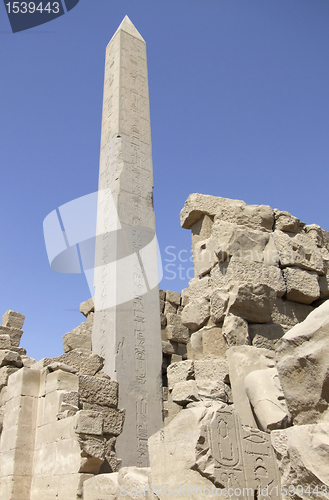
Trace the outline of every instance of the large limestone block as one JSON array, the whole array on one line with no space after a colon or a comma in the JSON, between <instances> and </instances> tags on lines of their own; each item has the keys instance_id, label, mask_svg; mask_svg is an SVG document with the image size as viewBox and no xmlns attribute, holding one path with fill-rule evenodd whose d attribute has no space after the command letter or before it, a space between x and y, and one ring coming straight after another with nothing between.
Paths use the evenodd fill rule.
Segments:
<instances>
[{"instance_id":1,"label":"large limestone block","mask_svg":"<svg viewBox=\"0 0 329 500\"><path fill-rule=\"evenodd\" d=\"M294 426L283 430L276 430L271 432L272 445L276 456L281 477L281 484L286 486L286 494L281 495L283 500L287 500L293 498L297 500L303 499L316 500L320 498L328 498L329 484L329 470L328 466L329 446L329 425L327 422L313 425Z\"/></svg>"},{"instance_id":2,"label":"large limestone block","mask_svg":"<svg viewBox=\"0 0 329 500\"><path fill-rule=\"evenodd\" d=\"M5 367L1 370L9 369L13 370L14 374L10 376L6 393L6 400L8 401L16 397L21 396L25 396L38 397L40 389L41 373L39 370L34 370L24 367L20 369L13 367Z\"/></svg>"},{"instance_id":3,"label":"large limestone block","mask_svg":"<svg viewBox=\"0 0 329 500\"><path fill-rule=\"evenodd\" d=\"M321 252L314 242L315 241L304 232L295 234L293 233L286 233L276 229L273 234L274 243L279 253L281 265L285 267L288 266L296 266L310 271L314 271L323 274L324 272L324 264Z\"/></svg>"},{"instance_id":4,"label":"large limestone block","mask_svg":"<svg viewBox=\"0 0 329 500\"><path fill-rule=\"evenodd\" d=\"M2 367L8 365L17 366L15 367L21 368L23 365L21 357L15 352L14 351L6 350L2 350L4 351L0 351L0 367Z\"/></svg>"},{"instance_id":5,"label":"large limestone block","mask_svg":"<svg viewBox=\"0 0 329 500\"><path fill-rule=\"evenodd\" d=\"M117 408L118 402L118 383L114 381L101 378L94 377L82 375L79 375L79 392L82 403L83 402L94 404L111 408Z\"/></svg>"},{"instance_id":6,"label":"large limestone block","mask_svg":"<svg viewBox=\"0 0 329 500\"><path fill-rule=\"evenodd\" d=\"M280 268L275 265L265 265L259 262L251 262L239 259L234 256L230 260L219 262L212 270L210 274L211 278L211 285L213 289L226 289L233 284L254 284L252 285L264 284L274 289L279 297L283 296L286 291L286 285Z\"/></svg>"},{"instance_id":7,"label":"large limestone block","mask_svg":"<svg viewBox=\"0 0 329 500\"><path fill-rule=\"evenodd\" d=\"M320 290L317 273L309 271L303 269L287 267L283 272L287 285L287 299L292 301L299 302L305 304L310 304L320 297Z\"/></svg>"},{"instance_id":8,"label":"large limestone block","mask_svg":"<svg viewBox=\"0 0 329 500\"><path fill-rule=\"evenodd\" d=\"M285 401L278 374L277 369L273 367L262 370L253 371L245 377L245 390L256 416L259 427L261 430L269 432L274 429L279 429L287 427L291 424L291 418Z\"/></svg>"},{"instance_id":9,"label":"large limestone block","mask_svg":"<svg viewBox=\"0 0 329 500\"><path fill-rule=\"evenodd\" d=\"M191 280L189 282L187 291L188 291L188 298L188 302L202 298L209 300L212 293L212 287L209 276L205 276L200 278L194 278ZM184 292L183 297L187 292ZM188 304L183 304L186 305Z\"/></svg>"},{"instance_id":10,"label":"large limestone block","mask_svg":"<svg viewBox=\"0 0 329 500\"><path fill-rule=\"evenodd\" d=\"M30 493L31 479L29 476L20 476L18 479L17 476L8 476L6 477L1 477L0 482L0 498L3 500L7 500L16 499L23 500L29 497ZM44 496L42 500L48 500Z\"/></svg>"},{"instance_id":11,"label":"large limestone block","mask_svg":"<svg viewBox=\"0 0 329 500\"><path fill-rule=\"evenodd\" d=\"M269 234L259 230L254 230L247 227L227 222L220 220L216 220L212 228L212 247L219 260L225 260L229 257L234 256L242 260L246 260L252 262L264 262L264 252L269 240Z\"/></svg>"},{"instance_id":12,"label":"large limestone block","mask_svg":"<svg viewBox=\"0 0 329 500\"><path fill-rule=\"evenodd\" d=\"M248 328L249 332L249 336L251 340L252 345L258 348L263 348L268 349L275 350L276 346L278 342L286 332L288 328L283 328L280 324L270 323L264 323L260 324L249 324Z\"/></svg>"},{"instance_id":13,"label":"large limestone block","mask_svg":"<svg viewBox=\"0 0 329 500\"><path fill-rule=\"evenodd\" d=\"M233 314L228 314L225 318L223 325L222 332L225 339L228 347L236 346L241 345L246 345L250 344L250 340L248 330L248 325L247 321L240 317Z\"/></svg>"},{"instance_id":14,"label":"large limestone block","mask_svg":"<svg viewBox=\"0 0 329 500\"><path fill-rule=\"evenodd\" d=\"M231 294L229 306L229 311L233 314L241 317L250 322L258 323L262 323L270 321L272 311L276 296L275 290L269 286L264 284L255 285L249 284L243 284L233 288Z\"/></svg>"},{"instance_id":15,"label":"large limestone block","mask_svg":"<svg viewBox=\"0 0 329 500\"><path fill-rule=\"evenodd\" d=\"M181 318L182 324L188 328L193 331L197 330L205 324L209 318L210 314L210 305L209 301L204 298L194 300L190 301L184 308L182 312Z\"/></svg>"},{"instance_id":16,"label":"large limestone block","mask_svg":"<svg viewBox=\"0 0 329 500\"><path fill-rule=\"evenodd\" d=\"M201 329L191 335L190 339L187 345L187 355L188 359L203 359L203 329Z\"/></svg>"},{"instance_id":17,"label":"large limestone block","mask_svg":"<svg viewBox=\"0 0 329 500\"><path fill-rule=\"evenodd\" d=\"M202 335L202 353L204 359L215 359L219 358L221 359L225 359L226 355L227 346L222 332L222 328L215 326L205 326L199 331Z\"/></svg>"},{"instance_id":18,"label":"large limestone block","mask_svg":"<svg viewBox=\"0 0 329 500\"><path fill-rule=\"evenodd\" d=\"M287 232L294 233L300 232L304 225L304 223L301 223L299 219L286 211L281 211L277 209L274 209L275 221L275 229L278 230Z\"/></svg>"},{"instance_id":19,"label":"large limestone block","mask_svg":"<svg viewBox=\"0 0 329 500\"><path fill-rule=\"evenodd\" d=\"M48 394L59 391L73 392L77 392L79 387L79 379L77 375L61 370L57 370L46 375L45 393Z\"/></svg>"},{"instance_id":20,"label":"large limestone block","mask_svg":"<svg viewBox=\"0 0 329 500\"><path fill-rule=\"evenodd\" d=\"M288 329L305 320L309 313L313 311L312 305L302 304L277 297L274 304L272 312L271 317L272 322L278 324L282 325Z\"/></svg>"},{"instance_id":21,"label":"large limestone block","mask_svg":"<svg viewBox=\"0 0 329 500\"><path fill-rule=\"evenodd\" d=\"M10 349L11 347L11 343L10 336L7 334L0 334L0 349Z\"/></svg>"},{"instance_id":22,"label":"large limestone block","mask_svg":"<svg viewBox=\"0 0 329 500\"><path fill-rule=\"evenodd\" d=\"M226 359L205 359L203 360L198 360L194 361L195 373L195 379L200 399L205 400L211 399L223 401L227 401L228 385L227 387L228 377L228 365Z\"/></svg>"},{"instance_id":23,"label":"large limestone block","mask_svg":"<svg viewBox=\"0 0 329 500\"><path fill-rule=\"evenodd\" d=\"M277 353L280 359L277 366L281 383L288 407L294 418L294 424L302 424L315 423L327 419L329 414L329 371L328 367L329 347L329 301L328 300L308 315L305 321L295 326L283 336L278 346Z\"/></svg>"},{"instance_id":24,"label":"large limestone block","mask_svg":"<svg viewBox=\"0 0 329 500\"><path fill-rule=\"evenodd\" d=\"M91 345L92 325L85 322L78 327L67 333L63 337L63 344L64 352L66 353L75 349L83 349L91 352Z\"/></svg>"},{"instance_id":25,"label":"large limestone block","mask_svg":"<svg viewBox=\"0 0 329 500\"><path fill-rule=\"evenodd\" d=\"M181 343L185 343L188 341L189 335L188 329L182 323L181 319L181 315L174 313L168 313L166 317L167 319L167 325L164 331L168 340Z\"/></svg>"},{"instance_id":26,"label":"large limestone block","mask_svg":"<svg viewBox=\"0 0 329 500\"><path fill-rule=\"evenodd\" d=\"M176 363L169 364L167 371L168 385L170 391L176 383L194 379L194 366L193 361L189 360Z\"/></svg>"},{"instance_id":27,"label":"large limestone block","mask_svg":"<svg viewBox=\"0 0 329 500\"><path fill-rule=\"evenodd\" d=\"M223 321L227 308L229 300L229 294L224 292L219 289L214 289L211 295L210 300L210 307L211 319L216 323Z\"/></svg>"},{"instance_id":28,"label":"large limestone block","mask_svg":"<svg viewBox=\"0 0 329 500\"><path fill-rule=\"evenodd\" d=\"M93 477L87 480L83 484L83 499L86 500L117 500L118 480L118 472L109 474L101 474Z\"/></svg>"},{"instance_id":29,"label":"large limestone block","mask_svg":"<svg viewBox=\"0 0 329 500\"><path fill-rule=\"evenodd\" d=\"M150 468L124 467L120 469L118 479L118 499L127 498L127 496L133 500L138 500L142 497L146 499L152 498L150 486L150 474L151 476Z\"/></svg>"},{"instance_id":30,"label":"large limestone block","mask_svg":"<svg viewBox=\"0 0 329 500\"><path fill-rule=\"evenodd\" d=\"M258 427L251 409L249 399L246 393L244 382L247 375L252 372L258 370L262 370L267 368L271 368L275 366L274 356L273 352L265 349L261 349L251 346L238 346L236 347L231 347L227 352L227 358L229 369L229 375L232 392L234 407L242 421L243 425L249 425L256 428Z\"/></svg>"},{"instance_id":31,"label":"large limestone block","mask_svg":"<svg viewBox=\"0 0 329 500\"><path fill-rule=\"evenodd\" d=\"M58 362L66 364L73 367L81 374L86 375L93 376L103 368L104 364L104 360L99 355L91 353L86 350L82 349L75 349L74 351L66 352L66 353L55 358L46 358L44 361L44 366L47 366L54 362Z\"/></svg>"},{"instance_id":32,"label":"large limestone block","mask_svg":"<svg viewBox=\"0 0 329 500\"><path fill-rule=\"evenodd\" d=\"M80 410L75 417L75 425L74 427L77 433L97 435L98 436L102 436L103 432L103 427L104 421L102 416L99 412L84 410Z\"/></svg>"},{"instance_id":33,"label":"large limestone block","mask_svg":"<svg viewBox=\"0 0 329 500\"><path fill-rule=\"evenodd\" d=\"M89 410L98 412L102 416L103 420L103 434L109 434L107 435L117 436L121 434L124 422L125 415L125 411L89 403L83 402L82 404L83 410Z\"/></svg>"},{"instance_id":34,"label":"large limestone block","mask_svg":"<svg viewBox=\"0 0 329 500\"><path fill-rule=\"evenodd\" d=\"M200 399L198 395L198 388L195 380L186 380L188 381L179 382L175 383L172 390L172 398L173 402L182 406L186 406L188 404L192 402L198 401Z\"/></svg>"},{"instance_id":35,"label":"large limestone block","mask_svg":"<svg viewBox=\"0 0 329 500\"><path fill-rule=\"evenodd\" d=\"M193 261L194 265L195 277L201 277L209 273L212 268L218 261L215 251L214 243L214 239L210 237L209 239L199 241L194 244L192 239L193 249Z\"/></svg>"},{"instance_id":36,"label":"large limestone block","mask_svg":"<svg viewBox=\"0 0 329 500\"><path fill-rule=\"evenodd\" d=\"M91 312L94 312L94 302L93 298L90 298L90 299L80 304L80 311L83 315L87 317Z\"/></svg>"},{"instance_id":37,"label":"large limestone block","mask_svg":"<svg viewBox=\"0 0 329 500\"><path fill-rule=\"evenodd\" d=\"M17 329L21 329L24 323L25 317L23 314L10 310L9 310L3 315L2 320L2 325L6 327L11 327Z\"/></svg>"},{"instance_id":38,"label":"large limestone block","mask_svg":"<svg viewBox=\"0 0 329 500\"><path fill-rule=\"evenodd\" d=\"M261 205L248 205L244 202L239 200L232 200L224 198L194 193L188 197L180 214L181 227L188 229L204 215L215 216L215 220L217 219L238 224L239 225L244 225L253 229L259 229L263 231L271 231L274 223L274 215L273 211L269 206Z\"/></svg>"},{"instance_id":39,"label":"large limestone block","mask_svg":"<svg viewBox=\"0 0 329 500\"><path fill-rule=\"evenodd\" d=\"M8 335L10 336L11 346L15 347L19 347L20 341L23 334L23 330L17 328L5 326L0 326L0 335Z\"/></svg>"},{"instance_id":40,"label":"large limestone block","mask_svg":"<svg viewBox=\"0 0 329 500\"><path fill-rule=\"evenodd\" d=\"M166 301L177 306L179 306L181 302L181 296L179 292L171 291L172 290L167 290L166 293Z\"/></svg>"}]
</instances>

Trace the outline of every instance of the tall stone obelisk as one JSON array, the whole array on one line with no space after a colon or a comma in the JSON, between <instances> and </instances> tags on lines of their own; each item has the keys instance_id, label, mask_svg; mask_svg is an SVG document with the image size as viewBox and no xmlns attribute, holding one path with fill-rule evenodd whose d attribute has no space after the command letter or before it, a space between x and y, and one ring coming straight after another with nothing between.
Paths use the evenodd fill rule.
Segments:
<instances>
[{"instance_id":1,"label":"tall stone obelisk","mask_svg":"<svg viewBox=\"0 0 329 500\"><path fill-rule=\"evenodd\" d=\"M92 339L93 351L105 358L104 371L119 383L119 407L126 410L123 432L118 438L116 448L118 458L122 458L122 466L148 466L148 437L162 428L161 345L157 257L157 243L155 233L155 219L153 205L153 176L146 53L146 43L126 15L107 47L106 58L101 143L95 269L95 313Z\"/></svg>"}]
</instances>

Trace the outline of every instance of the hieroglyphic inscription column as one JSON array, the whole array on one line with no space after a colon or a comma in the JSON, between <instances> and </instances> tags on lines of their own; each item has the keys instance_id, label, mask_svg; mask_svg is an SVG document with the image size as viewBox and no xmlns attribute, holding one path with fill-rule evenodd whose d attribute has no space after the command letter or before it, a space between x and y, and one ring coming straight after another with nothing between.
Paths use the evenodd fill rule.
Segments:
<instances>
[{"instance_id":1,"label":"hieroglyphic inscription column","mask_svg":"<svg viewBox=\"0 0 329 500\"><path fill-rule=\"evenodd\" d=\"M153 204L153 176L146 53L146 43L126 15L107 48L105 72L98 203L95 272L95 312L92 341L93 351L105 358L104 371L119 383L119 407L126 410L124 429L117 441L117 456L122 459L123 466L136 466L143 467L148 465L148 437L159 430L162 426L161 361L162 356L157 263L157 253Z\"/></svg>"}]
</instances>

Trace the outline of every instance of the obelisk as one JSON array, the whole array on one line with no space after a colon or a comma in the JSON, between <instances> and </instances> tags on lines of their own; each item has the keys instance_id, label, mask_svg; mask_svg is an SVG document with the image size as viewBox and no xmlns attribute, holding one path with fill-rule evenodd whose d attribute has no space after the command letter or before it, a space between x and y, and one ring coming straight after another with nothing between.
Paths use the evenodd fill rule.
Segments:
<instances>
[{"instance_id":1,"label":"obelisk","mask_svg":"<svg viewBox=\"0 0 329 500\"><path fill-rule=\"evenodd\" d=\"M104 370L111 378L119 382L119 407L126 410L125 423L122 433L117 440L116 451L124 466L148 467L148 438L162 427L162 400L161 367L162 359L157 257L157 242L155 234L155 218L153 206L153 175L146 52L146 43L126 15L107 47L106 57L101 142L95 268L95 312L92 339L93 351L105 358Z\"/></svg>"}]
</instances>

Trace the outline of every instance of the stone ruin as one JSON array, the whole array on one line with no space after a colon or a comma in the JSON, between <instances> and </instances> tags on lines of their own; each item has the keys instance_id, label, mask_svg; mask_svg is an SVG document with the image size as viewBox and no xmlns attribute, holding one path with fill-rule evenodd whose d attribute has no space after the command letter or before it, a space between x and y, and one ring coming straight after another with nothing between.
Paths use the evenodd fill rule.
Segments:
<instances>
[{"instance_id":1,"label":"stone ruin","mask_svg":"<svg viewBox=\"0 0 329 500\"><path fill-rule=\"evenodd\" d=\"M179 497L243 500L306 499L329 498L329 285L329 233L316 225L306 225L289 213L266 206L249 205L240 201L198 194L189 195L181 213L181 226L191 230L195 276L183 292L157 290L155 221L152 198L153 183L145 42L127 16L108 45L106 61L98 206L95 270L95 298L81 304L80 310L87 320L63 337L64 355L35 361L20 346L24 316L11 310L4 314L0 328L0 500L106 500L152 498L163 500ZM112 205L121 220L109 220ZM110 235L111 224L119 230Z\"/></svg>"},{"instance_id":2,"label":"stone ruin","mask_svg":"<svg viewBox=\"0 0 329 500\"><path fill-rule=\"evenodd\" d=\"M0 498L4 500L112 500L120 498L173 498L177 496L244 499L309 499L328 498L329 478L328 462L329 456L329 300L328 282L329 266L329 233L315 225L307 226L288 213L262 206L247 205L243 202L198 194L189 196L181 213L182 226L191 229L195 276L181 293L159 290L163 361L163 405L164 427L149 438L150 467L122 467L115 450L115 442L124 425L125 409L118 409L118 384L103 372L104 359L92 352L93 300L82 303L80 309L86 321L63 337L64 355L37 361L27 356L25 349L19 347L24 319L24 315L11 311L4 314L0 330L0 408L1 422L0 461Z\"/></svg>"}]
</instances>

